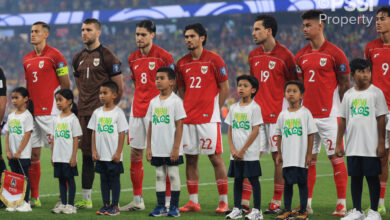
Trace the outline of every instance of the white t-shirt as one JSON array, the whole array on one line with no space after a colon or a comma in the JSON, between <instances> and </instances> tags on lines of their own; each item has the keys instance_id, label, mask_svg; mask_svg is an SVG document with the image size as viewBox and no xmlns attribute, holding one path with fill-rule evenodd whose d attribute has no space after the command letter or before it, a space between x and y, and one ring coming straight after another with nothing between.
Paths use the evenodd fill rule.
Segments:
<instances>
[{"instance_id":1,"label":"white t-shirt","mask_svg":"<svg viewBox=\"0 0 390 220\"><path fill-rule=\"evenodd\" d=\"M90 120L88 124L88 128L95 131L95 135L96 149L99 156L99 161L112 161L112 156L115 154L118 147L118 143L119 133L128 130L128 126L126 118L123 110L116 106L113 110L108 111L104 111L102 107L97 108L93 113ZM122 160L122 153L121 155L121 162Z\"/></svg>"},{"instance_id":2,"label":"white t-shirt","mask_svg":"<svg viewBox=\"0 0 390 220\"><path fill-rule=\"evenodd\" d=\"M252 132L252 127L262 124L263 122L260 106L253 100L249 105L241 106L237 103L233 104L230 108L228 115L224 122L232 127L232 138L234 146L237 151L240 151L248 140L248 138ZM243 160L246 161L254 161L259 160L260 154L260 146L257 141L259 137L258 135L256 139L245 152ZM232 154L230 156L231 160L233 160Z\"/></svg>"},{"instance_id":3,"label":"white t-shirt","mask_svg":"<svg viewBox=\"0 0 390 220\"><path fill-rule=\"evenodd\" d=\"M152 122L152 126L151 147L153 157L169 157L171 153L174 144L175 134L176 128L175 121L186 118L186 115L182 101L176 94L172 93L168 98L164 100L160 100L160 95L159 95L152 99L147 110L146 119ZM180 143L180 155L182 155L182 146Z\"/></svg>"},{"instance_id":4,"label":"white t-shirt","mask_svg":"<svg viewBox=\"0 0 390 220\"><path fill-rule=\"evenodd\" d=\"M275 134L282 136L281 148L283 161L283 168L288 167L297 167L306 168L305 162L308 145L308 135L316 133L318 131L311 113L308 109L303 106L297 111L293 112L286 110L281 112L277 120Z\"/></svg>"},{"instance_id":5,"label":"white t-shirt","mask_svg":"<svg viewBox=\"0 0 390 220\"><path fill-rule=\"evenodd\" d=\"M53 158L52 157L53 162L69 163L73 152L73 138L76 137L82 136L82 132L80 124L78 118L73 113L66 117L62 117L59 115L54 118L54 122L52 131L53 139L54 139Z\"/></svg>"},{"instance_id":6,"label":"white t-shirt","mask_svg":"<svg viewBox=\"0 0 390 220\"><path fill-rule=\"evenodd\" d=\"M347 137L345 152L346 156L354 156L377 157L378 137L378 130L376 117L387 114L388 110L385 98L382 91L374 85L370 85L365 91L357 91L354 87L349 89L344 95L340 111L340 117L345 118L346 120Z\"/></svg>"},{"instance_id":7,"label":"white t-shirt","mask_svg":"<svg viewBox=\"0 0 390 220\"><path fill-rule=\"evenodd\" d=\"M25 133L33 130L33 117L30 112L27 110L21 114L15 114L15 112L13 112L8 115L7 122L5 126L5 131L9 132L9 145L10 151L13 155L17 152L19 148ZM31 159L31 137L28 143L24 149L21 154L21 159Z\"/></svg>"}]
</instances>

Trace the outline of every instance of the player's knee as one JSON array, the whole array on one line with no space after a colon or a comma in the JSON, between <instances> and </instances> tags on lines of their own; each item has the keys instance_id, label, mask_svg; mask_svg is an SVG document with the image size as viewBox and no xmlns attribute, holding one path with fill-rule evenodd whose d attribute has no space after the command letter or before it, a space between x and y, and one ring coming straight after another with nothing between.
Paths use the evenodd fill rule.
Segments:
<instances>
[{"instance_id":1,"label":"player's knee","mask_svg":"<svg viewBox=\"0 0 390 220\"><path fill-rule=\"evenodd\" d=\"M209 158L213 166L216 167L222 166L224 165L223 161L222 156L221 154L212 154L214 155L209 155Z\"/></svg>"},{"instance_id":2,"label":"player's knee","mask_svg":"<svg viewBox=\"0 0 390 220\"><path fill-rule=\"evenodd\" d=\"M197 166L198 158L198 156L196 155L186 155L186 165L189 166Z\"/></svg>"},{"instance_id":3,"label":"player's knee","mask_svg":"<svg viewBox=\"0 0 390 220\"><path fill-rule=\"evenodd\" d=\"M141 149L137 149L132 147L131 150L131 159L133 159L143 157L143 150Z\"/></svg>"}]
</instances>

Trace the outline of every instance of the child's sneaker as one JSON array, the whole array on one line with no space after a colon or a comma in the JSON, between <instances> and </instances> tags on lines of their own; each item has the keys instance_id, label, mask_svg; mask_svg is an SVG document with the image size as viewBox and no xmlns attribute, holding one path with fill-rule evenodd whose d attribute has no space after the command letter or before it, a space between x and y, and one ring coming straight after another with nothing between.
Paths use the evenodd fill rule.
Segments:
<instances>
[{"instance_id":1,"label":"child's sneaker","mask_svg":"<svg viewBox=\"0 0 390 220\"><path fill-rule=\"evenodd\" d=\"M100 215L104 215L104 213L108 210L109 206L107 205L105 205L97 211L96 214Z\"/></svg>"},{"instance_id":2,"label":"child's sneaker","mask_svg":"<svg viewBox=\"0 0 390 220\"><path fill-rule=\"evenodd\" d=\"M16 210L16 206L9 206L11 207L7 207L5 210L8 212L15 212Z\"/></svg>"},{"instance_id":3,"label":"child's sneaker","mask_svg":"<svg viewBox=\"0 0 390 220\"><path fill-rule=\"evenodd\" d=\"M308 211L299 211L298 215L297 215L296 219L303 220L307 220L308 218Z\"/></svg>"},{"instance_id":4,"label":"child's sneaker","mask_svg":"<svg viewBox=\"0 0 390 220\"><path fill-rule=\"evenodd\" d=\"M83 200L85 199L81 200L75 203L75 207L78 209L89 209L93 208L92 200Z\"/></svg>"},{"instance_id":5,"label":"child's sneaker","mask_svg":"<svg viewBox=\"0 0 390 220\"><path fill-rule=\"evenodd\" d=\"M77 213L77 211L76 207L73 206L69 204L68 203L62 211L63 214L73 214Z\"/></svg>"},{"instance_id":6,"label":"child's sneaker","mask_svg":"<svg viewBox=\"0 0 390 220\"><path fill-rule=\"evenodd\" d=\"M380 213L372 210L370 209L367 214L367 217L363 219L366 220L382 220Z\"/></svg>"},{"instance_id":7,"label":"child's sneaker","mask_svg":"<svg viewBox=\"0 0 390 220\"><path fill-rule=\"evenodd\" d=\"M269 207L265 210L264 214L276 214L281 212L282 211L281 208L281 204L273 200L273 202L272 200L269 204Z\"/></svg>"},{"instance_id":8,"label":"child's sneaker","mask_svg":"<svg viewBox=\"0 0 390 220\"><path fill-rule=\"evenodd\" d=\"M172 205L172 206L169 207L169 212L166 214L170 217L178 217L180 216L180 212L178 208L178 207Z\"/></svg>"},{"instance_id":9,"label":"child's sneaker","mask_svg":"<svg viewBox=\"0 0 390 220\"><path fill-rule=\"evenodd\" d=\"M31 207L29 203L25 201L23 201L23 204L17 207L16 210L16 211L21 212L30 212L32 211Z\"/></svg>"},{"instance_id":10,"label":"child's sneaker","mask_svg":"<svg viewBox=\"0 0 390 220\"><path fill-rule=\"evenodd\" d=\"M61 204L55 207L50 211L55 214L59 214L63 212L63 211L66 207L66 205L65 205L61 203Z\"/></svg>"},{"instance_id":11,"label":"child's sneaker","mask_svg":"<svg viewBox=\"0 0 390 220\"><path fill-rule=\"evenodd\" d=\"M348 213L347 213L345 217L344 217L339 220L364 220L365 218L365 217L364 213L355 209L350 210Z\"/></svg>"},{"instance_id":12,"label":"child's sneaker","mask_svg":"<svg viewBox=\"0 0 390 220\"><path fill-rule=\"evenodd\" d=\"M333 213L332 215L335 216L343 217L347 213L346 206L344 204L340 203L338 205L337 203L336 209Z\"/></svg>"},{"instance_id":13,"label":"child's sneaker","mask_svg":"<svg viewBox=\"0 0 390 220\"><path fill-rule=\"evenodd\" d=\"M118 206L115 206L111 205L104 214L110 216L115 216L120 214L120 211Z\"/></svg>"},{"instance_id":14,"label":"child's sneaker","mask_svg":"<svg viewBox=\"0 0 390 220\"><path fill-rule=\"evenodd\" d=\"M225 218L228 219L238 219L242 218L242 210L238 208L234 207L231 212L227 215L226 216Z\"/></svg>"},{"instance_id":15,"label":"child's sneaker","mask_svg":"<svg viewBox=\"0 0 390 220\"><path fill-rule=\"evenodd\" d=\"M154 209L154 210L149 213L149 216L159 217L162 216L167 216L168 212L167 214L167 210L165 206L163 206L157 205Z\"/></svg>"},{"instance_id":16,"label":"child's sneaker","mask_svg":"<svg viewBox=\"0 0 390 220\"><path fill-rule=\"evenodd\" d=\"M253 208L251 212L247 215L245 217L246 220L260 220L264 218L261 210L259 210L255 208Z\"/></svg>"},{"instance_id":17,"label":"child's sneaker","mask_svg":"<svg viewBox=\"0 0 390 220\"><path fill-rule=\"evenodd\" d=\"M42 207L41 202L39 198L35 199L36 198L31 198L30 202L30 206L33 207L41 207L41 205Z\"/></svg>"},{"instance_id":18,"label":"child's sneaker","mask_svg":"<svg viewBox=\"0 0 390 220\"><path fill-rule=\"evenodd\" d=\"M295 218L292 216L292 212L290 211L284 210L283 209L282 214L278 215L275 219L276 220L291 220Z\"/></svg>"}]
</instances>

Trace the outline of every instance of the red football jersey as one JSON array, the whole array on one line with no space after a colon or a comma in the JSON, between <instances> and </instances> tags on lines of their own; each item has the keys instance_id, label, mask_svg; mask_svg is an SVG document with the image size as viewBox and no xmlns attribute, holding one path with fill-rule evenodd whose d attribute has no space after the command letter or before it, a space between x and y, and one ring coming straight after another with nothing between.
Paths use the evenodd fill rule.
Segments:
<instances>
[{"instance_id":1,"label":"red football jersey","mask_svg":"<svg viewBox=\"0 0 390 220\"><path fill-rule=\"evenodd\" d=\"M342 74L349 74L350 70L348 61L343 51L333 44L326 40L318 51L313 51L310 44L309 44L298 52L296 56L296 61L298 66L297 69L298 76L302 76L304 80L305 92L303 98L303 105L310 110L314 118L325 118L330 116L334 100L339 98L333 96L338 84L337 79L337 75Z\"/></svg>"},{"instance_id":2,"label":"red football jersey","mask_svg":"<svg viewBox=\"0 0 390 220\"><path fill-rule=\"evenodd\" d=\"M191 54L189 53L183 57L178 61L176 66L177 70L178 82L178 87L185 87L185 93L183 102L187 117L184 121L185 124L200 124L214 122L220 122L219 97L219 83L226 81L228 78L227 69L224 61L220 56L213 52L203 49L203 52L198 60L193 60Z\"/></svg>"},{"instance_id":3,"label":"red football jersey","mask_svg":"<svg viewBox=\"0 0 390 220\"><path fill-rule=\"evenodd\" d=\"M248 59L250 70L250 74L256 77L259 82L259 89L254 99L259 104L261 108L263 120L266 123L276 123L279 114L282 110L284 97L284 84L290 80L297 79L296 72L296 66L293 54L285 47L276 41L276 45L272 51L268 53L265 53L262 46L259 47L250 52Z\"/></svg>"},{"instance_id":4,"label":"red football jersey","mask_svg":"<svg viewBox=\"0 0 390 220\"><path fill-rule=\"evenodd\" d=\"M165 50L153 44L151 49L147 55L143 55L139 49L130 55L128 60L130 69L132 73L132 80L136 83L135 92L133 101L132 105L131 116L136 117L145 117L151 99L152 99L159 94L159 89L158 91L155 85L155 82L157 70L162 67L170 67L174 70L175 69L174 60L171 54Z\"/></svg>"},{"instance_id":5,"label":"red football jersey","mask_svg":"<svg viewBox=\"0 0 390 220\"><path fill-rule=\"evenodd\" d=\"M56 90L60 88L60 85L58 80L58 76L68 75L68 69L66 61L62 54L56 49L46 44L46 45L41 54L37 55L35 51L31 52L24 57L23 62L26 84L27 89L34 105L34 115L49 115L56 114L58 111L56 105L54 94Z\"/></svg>"},{"instance_id":6,"label":"red football jersey","mask_svg":"<svg viewBox=\"0 0 390 220\"><path fill-rule=\"evenodd\" d=\"M373 84L382 90L385 96L388 107L390 110L390 51L390 45L384 45L381 39L379 38L372 41L367 44L365 50L365 56L367 60L371 62L372 66L372 84Z\"/></svg>"}]
</instances>

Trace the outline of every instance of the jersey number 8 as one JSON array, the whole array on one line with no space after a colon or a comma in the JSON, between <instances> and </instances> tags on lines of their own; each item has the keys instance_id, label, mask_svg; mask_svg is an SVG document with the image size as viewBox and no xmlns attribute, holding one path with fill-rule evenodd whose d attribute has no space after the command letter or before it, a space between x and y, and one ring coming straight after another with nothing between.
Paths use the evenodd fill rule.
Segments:
<instances>
[{"instance_id":1,"label":"jersey number 8","mask_svg":"<svg viewBox=\"0 0 390 220\"><path fill-rule=\"evenodd\" d=\"M141 76L141 82L142 84L146 84L147 82L147 74L146 73L142 73Z\"/></svg>"}]
</instances>

